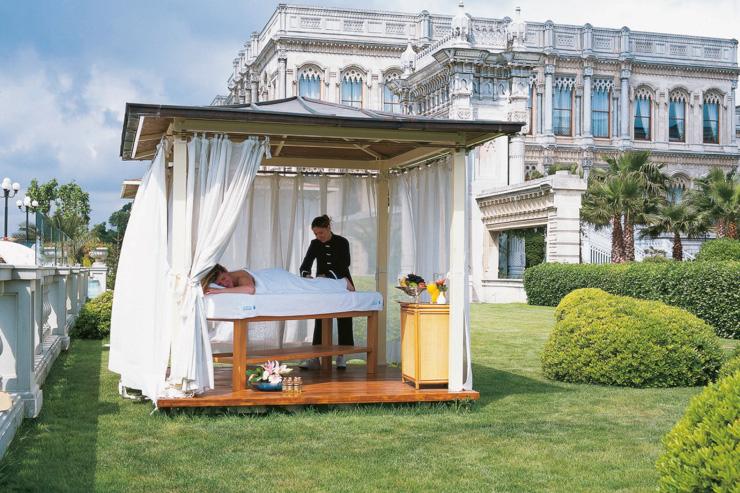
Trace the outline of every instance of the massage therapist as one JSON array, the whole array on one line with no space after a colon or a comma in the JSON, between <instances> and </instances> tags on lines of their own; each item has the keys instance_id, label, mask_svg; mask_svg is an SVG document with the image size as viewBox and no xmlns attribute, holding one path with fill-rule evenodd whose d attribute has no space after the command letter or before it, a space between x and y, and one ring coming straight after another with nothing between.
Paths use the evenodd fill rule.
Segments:
<instances>
[{"instance_id":1,"label":"massage therapist","mask_svg":"<svg viewBox=\"0 0 740 493\"><path fill-rule=\"evenodd\" d=\"M317 265L316 273L317 277L323 276L337 279L346 278L352 283L351 275L349 271L350 261L350 249L348 240L341 236L334 234L331 230L331 220L329 216L323 215L312 219L311 228L316 238L310 244L300 268L300 276L305 277L311 277L311 269L315 260ZM337 320L338 330L338 344L354 346L352 323L352 318L341 318ZM313 338L313 345L322 345L321 320L317 319L315 323ZM302 364L301 368L318 368L319 364L317 357ZM345 357L341 355L336 357L336 368L341 369L346 369Z\"/></svg>"}]
</instances>

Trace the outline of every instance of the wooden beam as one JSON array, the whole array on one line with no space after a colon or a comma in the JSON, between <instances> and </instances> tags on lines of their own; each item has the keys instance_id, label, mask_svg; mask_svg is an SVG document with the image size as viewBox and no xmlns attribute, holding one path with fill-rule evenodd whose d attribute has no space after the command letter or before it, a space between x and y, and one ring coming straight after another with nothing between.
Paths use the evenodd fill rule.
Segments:
<instances>
[{"instance_id":1,"label":"wooden beam","mask_svg":"<svg viewBox=\"0 0 740 493\"><path fill-rule=\"evenodd\" d=\"M273 157L270 159L264 159L261 165L266 167L273 166L280 167L317 168L350 169L363 170L379 170L381 166L380 161L366 160L353 160L304 158L300 157Z\"/></svg>"},{"instance_id":2,"label":"wooden beam","mask_svg":"<svg viewBox=\"0 0 740 493\"><path fill-rule=\"evenodd\" d=\"M140 136L143 128L145 116L140 116L134 141L131 153L132 158L136 159L136 155L138 147Z\"/></svg>"},{"instance_id":3,"label":"wooden beam","mask_svg":"<svg viewBox=\"0 0 740 493\"><path fill-rule=\"evenodd\" d=\"M399 155L382 161L384 169L391 169L397 167L406 165L429 158L437 154L441 155L449 152L449 147L434 147L418 147Z\"/></svg>"},{"instance_id":4,"label":"wooden beam","mask_svg":"<svg viewBox=\"0 0 740 493\"><path fill-rule=\"evenodd\" d=\"M459 132L438 132L419 130L377 129L276 123L258 123L188 119L180 121L179 130L197 133L219 133L274 136L290 135L298 137L315 138L351 138L359 141L390 140L401 142L411 142L423 145L427 143L431 145L454 145L459 143L460 136Z\"/></svg>"},{"instance_id":5,"label":"wooden beam","mask_svg":"<svg viewBox=\"0 0 740 493\"><path fill-rule=\"evenodd\" d=\"M272 154L275 157L279 157L280 154L285 144L287 139L287 135L282 135L283 139L278 143L277 148Z\"/></svg>"}]
</instances>

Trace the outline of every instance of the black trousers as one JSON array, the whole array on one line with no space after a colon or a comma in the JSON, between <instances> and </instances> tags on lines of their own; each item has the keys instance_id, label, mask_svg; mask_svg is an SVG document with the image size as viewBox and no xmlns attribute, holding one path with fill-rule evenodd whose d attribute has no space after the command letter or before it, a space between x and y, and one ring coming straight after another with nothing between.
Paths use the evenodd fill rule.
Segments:
<instances>
[{"instance_id":1,"label":"black trousers","mask_svg":"<svg viewBox=\"0 0 740 493\"><path fill-rule=\"evenodd\" d=\"M352 325L352 318L337 318L338 332L338 345L345 345L354 346L353 330ZM322 345L322 320L316 318L313 336L313 345ZM327 345L331 343L331 341L327 341Z\"/></svg>"}]
</instances>

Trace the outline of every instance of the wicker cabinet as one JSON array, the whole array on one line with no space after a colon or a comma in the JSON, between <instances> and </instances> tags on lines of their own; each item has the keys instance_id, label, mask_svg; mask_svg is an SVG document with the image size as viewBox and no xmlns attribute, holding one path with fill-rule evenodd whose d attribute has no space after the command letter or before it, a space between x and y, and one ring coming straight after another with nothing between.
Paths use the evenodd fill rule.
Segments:
<instances>
[{"instance_id":1,"label":"wicker cabinet","mask_svg":"<svg viewBox=\"0 0 740 493\"><path fill-rule=\"evenodd\" d=\"M449 304L431 304L401 303L401 350L402 380L414 383L417 389L423 384L447 384L448 380L449 339L448 335L449 317Z\"/></svg>"}]
</instances>

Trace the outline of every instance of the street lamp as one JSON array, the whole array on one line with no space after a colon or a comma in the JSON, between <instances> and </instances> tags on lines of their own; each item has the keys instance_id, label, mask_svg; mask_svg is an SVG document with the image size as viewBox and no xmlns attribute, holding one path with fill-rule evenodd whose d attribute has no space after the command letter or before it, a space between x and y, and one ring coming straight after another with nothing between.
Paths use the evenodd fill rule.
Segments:
<instances>
[{"instance_id":1,"label":"street lamp","mask_svg":"<svg viewBox=\"0 0 740 493\"><path fill-rule=\"evenodd\" d=\"M29 213L30 211L35 213L38 206L39 205L37 200L31 200L31 197L25 196L23 200L17 200L16 204L21 211L25 211L26 217L26 225L25 229L26 233L26 243L29 243L30 240L29 235Z\"/></svg>"},{"instance_id":2,"label":"street lamp","mask_svg":"<svg viewBox=\"0 0 740 493\"><path fill-rule=\"evenodd\" d=\"M4 223L4 239L8 239L8 199L14 197L20 189L20 184L17 182L11 182L10 178L5 177L2 182L1 186L3 191L3 195L5 200Z\"/></svg>"}]
</instances>

